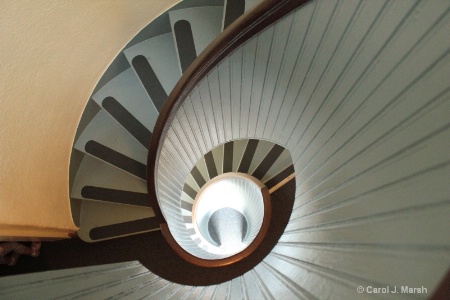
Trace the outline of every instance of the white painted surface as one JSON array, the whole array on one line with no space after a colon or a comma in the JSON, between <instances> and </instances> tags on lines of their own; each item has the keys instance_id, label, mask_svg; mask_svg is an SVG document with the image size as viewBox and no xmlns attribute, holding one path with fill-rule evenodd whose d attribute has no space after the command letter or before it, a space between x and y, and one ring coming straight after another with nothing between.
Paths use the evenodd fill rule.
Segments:
<instances>
[{"instance_id":1,"label":"white painted surface","mask_svg":"<svg viewBox=\"0 0 450 300\"><path fill-rule=\"evenodd\" d=\"M296 201L291 219L274 253L254 269L263 283L268 281L267 290L272 296L290 298L354 298L357 285L387 286L392 285L427 286L428 298L448 268L450 240L448 234L450 209L448 179L450 175L449 83L450 73L449 2L431 2L317 1L306 5L293 16L286 18L256 37L219 64L208 76L209 84L220 91L211 92L211 97L222 100L220 105L214 105L216 116L221 116L225 135L219 135L218 145L232 138L257 138L278 142L291 152L296 171ZM194 150L173 145L163 147L164 155L191 153L191 161L198 159ZM199 107L214 100L194 91L185 106ZM176 160L170 166L161 160L158 170L166 177L173 173L182 178L184 170L174 168ZM203 124L202 112L181 106L191 123ZM253 77L243 78L241 74L251 74L245 59L254 47L255 62ZM185 128L185 136L177 137L189 145L190 137L207 128ZM242 105L250 85L252 92L250 115L243 113ZM212 140L206 134L196 136L203 148ZM158 183L161 205L164 211L165 188ZM232 282L218 287L217 295L231 290ZM240 126L246 123L248 118L248 133ZM177 228L178 219L173 219L170 224ZM188 170L193 165L187 161L185 166Z\"/></svg>"},{"instance_id":2,"label":"white painted surface","mask_svg":"<svg viewBox=\"0 0 450 300\"><path fill-rule=\"evenodd\" d=\"M1 299L33 299L38 298L42 299L57 298L74 299L79 297L84 298L89 297L97 299L104 299L114 296L118 296L122 292L144 283L159 278L143 267L138 261L130 262L78 268L29 274L0 279L0 286L2 286L0 293ZM120 287L119 291L116 287Z\"/></svg>"},{"instance_id":3,"label":"white painted surface","mask_svg":"<svg viewBox=\"0 0 450 300\"><path fill-rule=\"evenodd\" d=\"M71 218L68 183L70 153L78 122L93 89L106 68L127 42L149 22L178 1L157 0L149 1L63 1L51 0L43 2L19 1L1 1L0 34L0 108L0 170L0 205L1 235L19 236L19 240L31 235L38 237L43 235L63 237L76 229ZM40 230L24 232L22 225Z\"/></svg>"}]
</instances>

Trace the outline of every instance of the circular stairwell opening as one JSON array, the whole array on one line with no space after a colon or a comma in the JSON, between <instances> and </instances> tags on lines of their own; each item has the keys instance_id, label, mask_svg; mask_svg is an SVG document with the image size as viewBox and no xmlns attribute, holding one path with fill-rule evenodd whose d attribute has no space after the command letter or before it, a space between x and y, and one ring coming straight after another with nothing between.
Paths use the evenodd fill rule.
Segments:
<instances>
[{"instance_id":1,"label":"circular stairwell opening","mask_svg":"<svg viewBox=\"0 0 450 300\"><path fill-rule=\"evenodd\" d=\"M236 173L225 173L209 181L198 193L193 206L192 217L194 228L205 250L211 253L217 254L224 258L234 255L242 251L250 245L260 230L263 222L264 214L264 205L263 196L261 190L263 186L261 182L255 178L246 174Z\"/></svg>"}]
</instances>

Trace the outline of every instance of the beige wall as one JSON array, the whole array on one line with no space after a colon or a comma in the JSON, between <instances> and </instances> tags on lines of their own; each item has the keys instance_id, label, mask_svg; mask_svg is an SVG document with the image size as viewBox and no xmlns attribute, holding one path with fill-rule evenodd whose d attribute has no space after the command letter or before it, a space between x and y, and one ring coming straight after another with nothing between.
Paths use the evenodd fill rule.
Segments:
<instances>
[{"instance_id":1,"label":"beige wall","mask_svg":"<svg viewBox=\"0 0 450 300\"><path fill-rule=\"evenodd\" d=\"M77 229L71 219L68 185L69 163L72 143L80 117L94 87L110 63L131 38L153 19L178 1L174 0L79 0L44 0L40 1L26 0L0 0L0 229L0 238L13 237L20 239L33 236L48 237L62 237Z\"/></svg>"}]
</instances>

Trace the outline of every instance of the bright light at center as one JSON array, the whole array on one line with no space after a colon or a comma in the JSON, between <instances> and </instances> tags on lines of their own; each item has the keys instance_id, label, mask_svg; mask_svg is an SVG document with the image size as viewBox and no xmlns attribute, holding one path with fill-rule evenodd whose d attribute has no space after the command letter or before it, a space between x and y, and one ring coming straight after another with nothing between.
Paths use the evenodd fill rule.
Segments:
<instances>
[{"instance_id":1,"label":"bright light at center","mask_svg":"<svg viewBox=\"0 0 450 300\"><path fill-rule=\"evenodd\" d=\"M212 253L224 255L226 257L236 254L246 248L255 238L261 227L264 214L264 207L261 190L261 186L257 184L253 178L248 178L244 176L233 174L226 174L219 179L209 183L199 192L195 201L193 211L193 220L194 228L202 242L203 248ZM214 220L212 228L210 222L210 220ZM211 216L216 212L215 217L211 219Z\"/></svg>"}]
</instances>

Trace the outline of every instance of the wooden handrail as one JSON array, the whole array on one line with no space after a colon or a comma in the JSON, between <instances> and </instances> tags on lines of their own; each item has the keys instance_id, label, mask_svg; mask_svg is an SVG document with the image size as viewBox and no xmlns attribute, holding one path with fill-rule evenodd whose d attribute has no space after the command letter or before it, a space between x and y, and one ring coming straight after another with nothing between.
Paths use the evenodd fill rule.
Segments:
<instances>
[{"instance_id":1,"label":"wooden handrail","mask_svg":"<svg viewBox=\"0 0 450 300\"><path fill-rule=\"evenodd\" d=\"M252 243L242 252L225 259L215 260L207 260L198 258L190 254L180 247L171 234L157 200L155 175L157 171L156 165L159 158L161 147L161 142L165 137L172 121L178 109L192 91L210 71L235 50L251 38L310 0L265 0L242 16L231 25L209 45L189 67L175 86L160 113L153 131L147 163L147 181L149 200L165 238L178 255L193 264L206 267L221 267L243 260L251 256L266 235L270 221L271 210L266 211L260 232ZM270 203L270 193L266 188L268 197Z\"/></svg>"}]
</instances>

